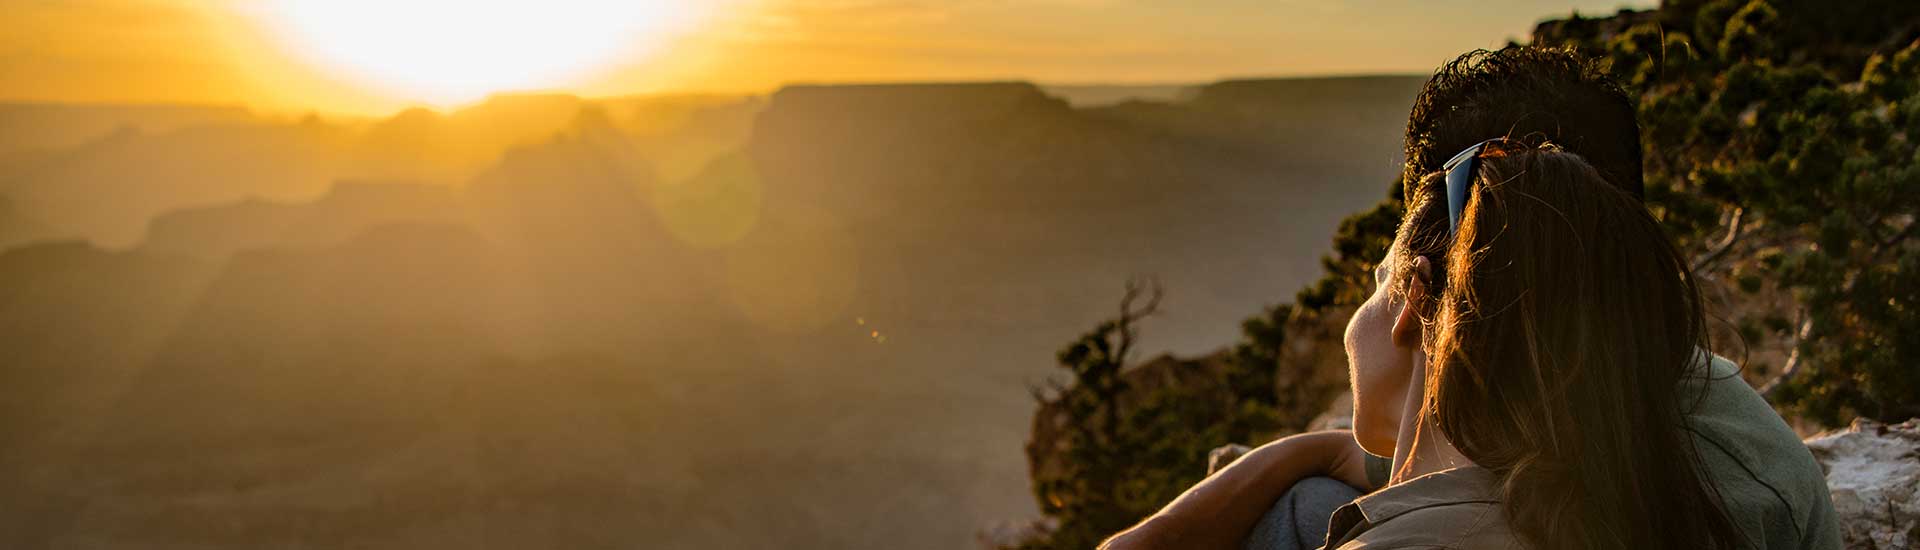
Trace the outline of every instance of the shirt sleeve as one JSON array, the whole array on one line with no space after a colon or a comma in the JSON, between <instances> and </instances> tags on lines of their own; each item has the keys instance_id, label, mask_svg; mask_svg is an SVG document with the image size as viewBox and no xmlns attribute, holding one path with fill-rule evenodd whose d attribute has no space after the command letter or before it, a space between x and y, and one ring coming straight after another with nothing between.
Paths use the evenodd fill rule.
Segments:
<instances>
[{"instance_id":1,"label":"shirt sleeve","mask_svg":"<svg viewBox=\"0 0 1920 550\"><path fill-rule=\"evenodd\" d=\"M1391 475L1392 462L1390 458L1377 456L1368 453L1364 460L1364 464L1367 481L1371 487L1377 489L1385 486Z\"/></svg>"}]
</instances>

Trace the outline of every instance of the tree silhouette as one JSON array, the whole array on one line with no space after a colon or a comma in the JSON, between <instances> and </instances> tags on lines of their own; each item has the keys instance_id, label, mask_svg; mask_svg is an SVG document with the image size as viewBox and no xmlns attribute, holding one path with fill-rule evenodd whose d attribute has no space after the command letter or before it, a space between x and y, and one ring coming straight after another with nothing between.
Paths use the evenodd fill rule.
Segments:
<instances>
[{"instance_id":1,"label":"tree silhouette","mask_svg":"<svg viewBox=\"0 0 1920 550\"><path fill-rule=\"evenodd\" d=\"M1058 421L1061 429L1051 442L1035 442L1040 453L1057 453L1059 469L1035 468L1034 490L1042 512L1058 523L1049 533L1022 546L1026 548L1085 549L1152 512L1205 475L1205 454L1212 448L1276 429L1270 367L1264 375L1233 361L1180 361L1163 358L1131 371L1127 368L1143 321L1157 312L1163 292L1157 281L1127 283L1116 317L1100 323L1058 353L1058 365L1072 373L1072 382L1034 390L1041 407L1042 422Z\"/></svg>"}]
</instances>

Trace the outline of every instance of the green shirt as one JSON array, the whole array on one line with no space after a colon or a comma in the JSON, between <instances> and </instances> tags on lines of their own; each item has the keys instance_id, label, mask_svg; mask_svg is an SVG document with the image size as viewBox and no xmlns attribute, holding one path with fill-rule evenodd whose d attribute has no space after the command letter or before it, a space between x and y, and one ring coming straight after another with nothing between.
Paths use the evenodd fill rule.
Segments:
<instances>
[{"instance_id":1,"label":"green shirt","mask_svg":"<svg viewBox=\"0 0 1920 550\"><path fill-rule=\"evenodd\" d=\"M1713 356L1704 399L1689 418L1709 478L1715 484L1734 523L1745 534L1752 547L1761 550L1840 550L1841 537L1823 471L1805 445L1756 391L1739 377L1737 367L1725 358ZM1375 487L1384 486L1391 468L1390 459L1370 456L1367 465L1369 480Z\"/></svg>"},{"instance_id":2,"label":"green shirt","mask_svg":"<svg viewBox=\"0 0 1920 550\"><path fill-rule=\"evenodd\" d=\"M1498 477L1490 471L1474 465L1432 473L1396 484L1359 498L1335 511L1330 519L1327 541L1323 548L1341 550L1381 550L1416 549L1429 550L1500 549L1523 548L1523 544L1511 529L1497 492Z\"/></svg>"}]
</instances>

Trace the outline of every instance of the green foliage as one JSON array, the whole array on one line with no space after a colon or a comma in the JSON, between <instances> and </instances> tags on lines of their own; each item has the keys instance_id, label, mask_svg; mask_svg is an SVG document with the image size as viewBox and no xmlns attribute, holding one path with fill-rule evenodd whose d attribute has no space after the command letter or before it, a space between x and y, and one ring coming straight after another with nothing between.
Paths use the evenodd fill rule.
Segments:
<instances>
[{"instance_id":1,"label":"green foliage","mask_svg":"<svg viewBox=\"0 0 1920 550\"><path fill-rule=\"evenodd\" d=\"M1644 134L1649 205L1687 250L1702 258L1697 268L1708 278L1728 281L1752 301L1724 308L1739 331L1746 339L1777 339L1790 353L1785 374L1767 388L1776 405L1832 426L1857 415L1895 422L1920 413L1920 240L1914 238L1920 202L1920 46L1912 31L1920 16L1911 2L1871 1L1830 8L1811 2L1718 0L1692 10L1667 5L1658 20L1611 36L1536 36L1545 45L1572 45L1610 57L1614 73L1636 89ZM1791 298L1786 309L1764 306L1770 288ZM1651 51L1652 35L1663 35L1661 52Z\"/></svg>"},{"instance_id":2,"label":"green foliage","mask_svg":"<svg viewBox=\"0 0 1920 550\"><path fill-rule=\"evenodd\" d=\"M1752 0L1733 14L1725 23L1719 37L1718 50L1722 59L1741 59L1770 56L1773 43L1769 38L1779 18L1778 12L1764 0Z\"/></svg>"}]
</instances>

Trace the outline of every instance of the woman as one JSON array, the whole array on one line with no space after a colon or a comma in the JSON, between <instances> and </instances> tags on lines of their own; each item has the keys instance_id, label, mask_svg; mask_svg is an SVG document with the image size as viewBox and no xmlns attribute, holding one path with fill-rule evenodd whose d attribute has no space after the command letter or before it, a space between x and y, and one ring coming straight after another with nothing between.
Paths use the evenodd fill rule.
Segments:
<instances>
[{"instance_id":1,"label":"woman","mask_svg":"<svg viewBox=\"0 0 1920 550\"><path fill-rule=\"evenodd\" d=\"M1637 201L1611 185L1583 160L1556 147L1500 138L1467 149L1443 170L1417 181L1397 241L1377 272L1377 291L1355 312L1345 340L1352 368L1355 437L1369 453L1394 457L1390 486L1341 508L1331 519L1329 548L1735 548L1743 542L1704 472L1684 411L1700 397L1681 395L1686 377L1705 376L1702 302L1687 265L1658 224Z\"/></svg>"}]
</instances>

